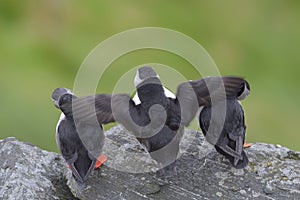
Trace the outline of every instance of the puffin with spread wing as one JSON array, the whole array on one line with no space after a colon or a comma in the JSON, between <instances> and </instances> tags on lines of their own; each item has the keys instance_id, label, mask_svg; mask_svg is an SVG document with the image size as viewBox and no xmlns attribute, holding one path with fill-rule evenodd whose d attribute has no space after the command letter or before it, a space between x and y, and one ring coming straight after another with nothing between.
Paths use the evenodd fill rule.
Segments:
<instances>
[{"instance_id":1,"label":"puffin with spread wing","mask_svg":"<svg viewBox=\"0 0 300 200\"><path fill-rule=\"evenodd\" d=\"M164 88L157 73L149 66L138 68L134 82L140 103L136 104L127 94L100 94L89 96L75 98L69 105L63 104L72 108L71 112L76 113L76 119L80 122L85 123L95 119L100 124L110 123L115 121L122 124L127 130L131 131L140 143L144 145L154 160L156 160L161 167L160 174L164 176L173 176L176 172L175 163L179 150L179 143L184 131L184 127L189 125L189 124L195 116L199 107L204 106L208 106L215 102L222 101L227 98L235 98L245 91L245 87L248 83L242 78L236 77L209 77L198 80L185 82L178 86L176 97L166 97Z\"/></svg>"},{"instance_id":2,"label":"puffin with spread wing","mask_svg":"<svg viewBox=\"0 0 300 200\"><path fill-rule=\"evenodd\" d=\"M78 184L79 188L83 188L85 183L87 180L93 169L96 169L100 167L102 163L106 161L106 157L102 154L101 154L104 143L104 137L102 125L97 123L93 123L86 121L76 120L72 111L72 103L77 97L73 95L71 91L65 88L56 88L52 94L52 100L55 106L62 111L60 118L57 124L56 131L56 142L61 153L63 157L66 161L68 168L70 168L73 176Z\"/></svg>"},{"instance_id":3,"label":"puffin with spread wing","mask_svg":"<svg viewBox=\"0 0 300 200\"><path fill-rule=\"evenodd\" d=\"M248 166L248 158L244 150L245 132L246 129L245 122L244 112L239 100L242 100L246 98L250 92L250 85L246 82L243 90L235 97L228 97L223 101L218 102L214 105L205 106L201 111L199 118L199 123L203 133L206 137L207 141L214 145L215 148L218 152L226 157L234 167L239 169ZM226 109L224 115L220 114L223 107ZM215 115L214 113L213 109L215 109Z\"/></svg>"}]
</instances>

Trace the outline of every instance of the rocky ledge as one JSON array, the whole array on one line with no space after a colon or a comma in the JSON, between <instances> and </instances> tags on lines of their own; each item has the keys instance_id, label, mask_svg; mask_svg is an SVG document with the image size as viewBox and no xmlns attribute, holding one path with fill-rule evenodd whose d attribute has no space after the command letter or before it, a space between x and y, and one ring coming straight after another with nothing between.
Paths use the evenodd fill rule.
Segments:
<instances>
[{"instance_id":1,"label":"rocky ledge","mask_svg":"<svg viewBox=\"0 0 300 200\"><path fill-rule=\"evenodd\" d=\"M117 126L105 132L107 133L104 153L108 157L108 161L98 170L93 171L84 190L79 190L66 166L62 157L55 153L42 150L31 144L21 142L12 137L0 141L0 199L122 199L224 199L300 199L300 152L296 152L277 145L256 143L246 150L250 162L247 168L239 170L232 168L227 160L216 152L212 146L206 142L201 133L187 129L181 144L181 151L177 163L177 175L171 178L163 179L156 175L156 164L132 136L121 127Z\"/></svg>"}]
</instances>

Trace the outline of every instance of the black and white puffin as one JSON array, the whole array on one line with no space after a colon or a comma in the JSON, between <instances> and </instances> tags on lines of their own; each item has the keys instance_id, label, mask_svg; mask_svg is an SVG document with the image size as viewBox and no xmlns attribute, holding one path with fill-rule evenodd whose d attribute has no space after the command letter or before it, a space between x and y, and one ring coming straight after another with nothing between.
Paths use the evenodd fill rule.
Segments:
<instances>
[{"instance_id":1,"label":"black and white puffin","mask_svg":"<svg viewBox=\"0 0 300 200\"><path fill-rule=\"evenodd\" d=\"M199 116L199 123L203 133L206 137L207 141L214 145L215 148L218 152L226 157L234 167L240 169L246 167L248 164L248 159L243 147L245 139L245 129L246 131L244 112L242 107L239 101L247 97L250 92L250 87L246 81L239 94L235 97L227 97L226 100L217 103L213 106L210 105L203 108ZM225 121L221 119L223 115L216 115L212 116L212 111L213 107L217 111L222 109L222 106L225 106L226 110ZM209 129L210 125L213 128ZM217 134L219 137L215 138Z\"/></svg>"},{"instance_id":2,"label":"black and white puffin","mask_svg":"<svg viewBox=\"0 0 300 200\"><path fill-rule=\"evenodd\" d=\"M62 111L62 113L56 127L56 142L59 149L68 166L71 170L74 178L78 184L79 188L83 188L86 181L94 168L98 168L107 159L102 153L102 147L104 143L104 136L102 126L97 123L96 125L88 122L82 121L77 122L74 118L71 105L72 105L72 101L76 99L77 97L73 95L71 91L65 88L56 88L52 94L52 100L55 106Z\"/></svg>"},{"instance_id":3,"label":"black and white puffin","mask_svg":"<svg viewBox=\"0 0 300 200\"><path fill-rule=\"evenodd\" d=\"M138 96L141 103L136 105L129 95L125 94L116 94L112 95L104 94L100 94L92 96L80 97L73 100L73 109L77 110L77 118L83 121L87 121L93 117L90 116L96 116L99 123L107 123L115 121L122 124L125 128L133 133L140 143L144 145L149 152L151 157L158 162L161 166L160 174L164 176L172 176L176 172L175 167L175 163L179 149L179 143L185 126L188 126L196 114L200 106L207 106L211 104L211 100L221 101L228 97L236 97L240 92L246 81L242 78L236 77L210 77L198 80L185 82L179 85L177 89L177 93L175 98L168 98L165 94L163 86L158 75L151 67L146 66L138 69L134 82L136 87ZM94 110L85 108L90 106L91 102L86 99L93 99Z\"/></svg>"}]
</instances>

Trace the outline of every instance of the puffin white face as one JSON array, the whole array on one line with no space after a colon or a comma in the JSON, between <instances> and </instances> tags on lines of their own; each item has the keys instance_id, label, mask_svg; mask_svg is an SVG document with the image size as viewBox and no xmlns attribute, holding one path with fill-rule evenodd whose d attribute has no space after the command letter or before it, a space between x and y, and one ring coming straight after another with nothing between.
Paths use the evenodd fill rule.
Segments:
<instances>
[{"instance_id":1,"label":"puffin white face","mask_svg":"<svg viewBox=\"0 0 300 200\"><path fill-rule=\"evenodd\" d=\"M142 67L138 69L137 68L137 72L136 75L134 79L134 86L136 87L140 84L144 82L146 80L152 77L156 77L156 78L160 79L160 77L158 75L151 67L145 66L146 67Z\"/></svg>"},{"instance_id":2,"label":"puffin white face","mask_svg":"<svg viewBox=\"0 0 300 200\"><path fill-rule=\"evenodd\" d=\"M244 99L249 95L250 91L249 85L246 83L244 85L244 89L240 96L237 97L238 100L243 100Z\"/></svg>"},{"instance_id":3,"label":"puffin white face","mask_svg":"<svg viewBox=\"0 0 300 200\"><path fill-rule=\"evenodd\" d=\"M169 98L175 99L176 98L175 94L171 92L171 91L164 87L163 86L165 96ZM136 93L133 98L132 100L134 101L135 105L137 105L141 103L141 102L138 96L138 93Z\"/></svg>"},{"instance_id":4,"label":"puffin white face","mask_svg":"<svg viewBox=\"0 0 300 200\"><path fill-rule=\"evenodd\" d=\"M134 79L134 86L137 87L137 85L138 85L143 82L142 78L141 80L139 76L138 69Z\"/></svg>"}]
</instances>

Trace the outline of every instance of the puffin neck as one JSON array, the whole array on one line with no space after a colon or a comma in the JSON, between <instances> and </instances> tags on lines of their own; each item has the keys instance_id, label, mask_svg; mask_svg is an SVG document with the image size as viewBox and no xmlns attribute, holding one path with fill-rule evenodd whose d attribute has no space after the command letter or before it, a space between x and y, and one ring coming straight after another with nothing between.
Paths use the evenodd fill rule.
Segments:
<instances>
[{"instance_id":1,"label":"puffin neck","mask_svg":"<svg viewBox=\"0 0 300 200\"><path fill-rule=\"evenodd\" d=\"M137 89L138 96L141 102L145 103L150 102L160 103L165 101L166 98L164 94L164 90L161 84L151 83L147 84L145 84L141 86L140 85Z\"/></svg>"}]
</instances>

